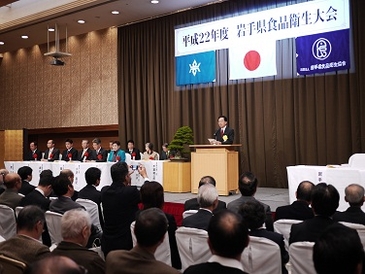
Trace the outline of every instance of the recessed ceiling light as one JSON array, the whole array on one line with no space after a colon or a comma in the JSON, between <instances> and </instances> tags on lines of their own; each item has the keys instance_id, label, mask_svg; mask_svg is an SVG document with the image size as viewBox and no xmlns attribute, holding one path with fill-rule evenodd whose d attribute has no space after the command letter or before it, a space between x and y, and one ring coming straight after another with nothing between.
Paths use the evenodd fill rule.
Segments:
<instances>
[{"instance_id":1,"label":"recessed ceiling light","mask_svg":"<svg viewBox=\"0 0 365 274\"><path fill-rule=\"evenodd\" d=\"M158 4L159 2L159 0L151 0L150 2L153 4Z\"/></svg>"},{"instance_id":2,"label":"recessed ceiling light","mask_svg":"<svg viewBox=\"0 0 365 274\"><path fill-rule=\"evenodd\" d=\"M52 27L51 27L47 29L49 30L47 31L53 32L56 30Z\"/></svg>"},{"instance_id":3,"label":"recessed ceiling light","mask_svg":"<svg viewBox=\"0 0 365 274\"><path fill-rule=\"evenodd\" d=\"M0 41L0 45L4 45L5 43L2 41Z\"/></svg>"},{"instance_id":4,"label":"recessed ceiling light","mask_svg":"<svg viewBox=\"0 0 365 274\"><path fill-rule=\"evenodd\" d=\"M82 24L86 23L84 22L86 21L81 19L77 21L78 23Z\"/></svg>"},{"instance_id":5,"label":"recessed ceiling light","mask_svg":"<svg viewBox=\"0 0 365 274\"><path fill-rule=\"evenodd\" d=\"M26 39L28 39L28 36L26 35L22 35L21 38Z\"/></svg>"},{"instance_id":6,"label":"recessed ceiling light","mask_svg":"<svg viewBox=\"0 0 365 274\"><path fill-rule=\"evenodd\" d=\"M119 13L119 11L115 10L111 12L113 15L118 15Z\"/></svg>"}]
</instances>

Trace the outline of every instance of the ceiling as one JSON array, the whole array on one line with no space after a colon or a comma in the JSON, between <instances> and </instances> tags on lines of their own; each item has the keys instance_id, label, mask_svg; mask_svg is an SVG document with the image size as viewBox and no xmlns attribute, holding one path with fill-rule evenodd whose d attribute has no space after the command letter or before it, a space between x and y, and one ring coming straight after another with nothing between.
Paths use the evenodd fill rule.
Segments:
<instances>
[{"instance_id":1,"label":"ceiling","mask_svg":"<svg viewBox=\"0 0 365 274\"><path fill-rule=\"evenodd\" d=\"M0 53L9 52L39 44L45 44L47 41L47 26L53 26L57 23L59 30L61 39L65 37L66 29L67 24L68 37L89 32L95 30L102 29L114 26L121 26L127 24L151 19L184 10L224 1L226 0L160 0L158 4L151 4L149 0L97 0L90 1L86 4L82 4L60 11L56 8L51 9L46 16L39 16L43 13L37 13L36 16L31 14L25 19L13 17L11 21L0 23L0 41L4 42L4 45L0 45ZM1 12L11 12L14 4L21 5L22 0L20 0L12 4L0 7L0 20L1 18ZM80 19L86 20L86 24L80 24L76 21ZM110 13L114 10L118 10L120 12L117 16ZM21 35L27 35L29 39L22 39ZM69 1L74 3L88 1ZM14 21L20 23L9 24ZM53 36L51 35L51 41Z\"/></svg>"}]
</instances>

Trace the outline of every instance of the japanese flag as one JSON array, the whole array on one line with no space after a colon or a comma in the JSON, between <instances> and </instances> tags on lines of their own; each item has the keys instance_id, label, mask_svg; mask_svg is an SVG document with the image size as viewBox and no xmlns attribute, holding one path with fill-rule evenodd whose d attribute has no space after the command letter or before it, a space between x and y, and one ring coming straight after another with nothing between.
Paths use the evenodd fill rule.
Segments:
<instances>
[{"instance_id":1,"label":"japanese flag","mask_svg":"<svg viewBox=\"0 0 365 274\"><path fill-rule=\"evenodd\" d=\"M231 80L262 77L277 75L276 62L276 40L252 40L246 42L240 46L229 48L229 65L230 69L229 78Z\"/></svg>"}]
</instances>

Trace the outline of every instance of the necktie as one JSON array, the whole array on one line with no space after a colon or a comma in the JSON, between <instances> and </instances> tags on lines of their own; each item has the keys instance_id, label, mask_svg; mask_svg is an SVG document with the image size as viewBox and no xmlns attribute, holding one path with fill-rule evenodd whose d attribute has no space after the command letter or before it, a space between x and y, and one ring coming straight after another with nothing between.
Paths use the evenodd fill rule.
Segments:
<instances>
[{"instance_id":1,"label":"necktie","mask_svg":"<svg viewBox=\"0 0 365 274\"><path fill-rule=\"evenodd\" d=\"M221 131L221 137L223 137L224 133L223 128Z\"/></svg>"}]
</instances>

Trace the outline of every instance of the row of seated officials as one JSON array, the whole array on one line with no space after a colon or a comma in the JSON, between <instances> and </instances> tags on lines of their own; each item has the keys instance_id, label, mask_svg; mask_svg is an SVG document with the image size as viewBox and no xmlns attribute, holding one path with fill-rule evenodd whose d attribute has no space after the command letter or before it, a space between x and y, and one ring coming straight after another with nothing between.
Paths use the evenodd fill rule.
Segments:
<instances>
[{"instance_id":1,"label":"row of seated officials","mask_svg":"<svg viewBox=\"0 0 365 274\"><path fill-rule=\"evenodd\" d=\"M110 141L109 150L104 149L101 145L101 141L98 137L92 140L92 145L93 149L89 147L89 140L82 140L81 144L82 150L78 151L73 147L73 139L65 139L65 145L66 149L61 152L57 147L56 149L54 140L47 140L47 148L43 153L40 149L39 151L37 142L31 142L29 146L29 151L25 154L24 159L26 161L38 160L47 161L61 160L68 161L81 161L85 162L90 161L103 162L110 161L108 162L126 161L126 153L130 154L132 160L167 160L170 156L170 152L168 149L168 143L164 143L162 146L162 151L159 153L154 150L154 145L151 143L145 143L145 152L141 153L139 149L135 147L133 140L128 140L126 150L121 149L121 145L119 141Z\"/></svg>"},{"instance_id":2,"label":"row of seated officials","mask_svg":"<svg viewBox=\"0 0 365 274\"><path fill-rule=\"evenodd\" d=\"M142 187L140 191L135 187L130 186L130 170L126 163L118 162L111 167L112 185L104 187L99 193L95 187L100 181L100 170L96 168L90 168L86 171L85 176L88 185L78 193L79 197L95 201L98 205L102 204L103 209L99 216L104 216L102 225L101 248L106 258L106 270L104 261L94 258L98 262L98 267L93 264L83 262L70 252L75 246L64 247L74 238L78 238L78 249L80 245L85 247L81 250L86 251L92 235L92 225L85 230L67 234L72 227L78 227L75 223L69 224L69 229L64 229L62 224L62 235L64 239L57 247L54 254L65 255L70 257L87 269L91 273L144 273L142 272L132 272L139 267L129 265L136 257L143 260L135 254L147 256L146 249L142 250L138 243L142 241L142 248L151 245L157 247L162 241L151 243L146 239L140 239L147 231L138 232L139 217L145 222L141 213L148 209L157 208L161 210L164 202L162 185L157 182L150 182L143 166L139 166L138 170L146 182ZM218 241L218 246L211 243L218 239L211 239L212 220L214 216L228 220L238 218L248 232L241 228L241 236L245 235L241 243L243 247L240 254L248 244L248 240L243 240L249 236L268 238L280 246L282 265L282 273L287 273L285 266L289 259L282 235L273 231L273 222L270 207L254 198L257 187L257 179L252 173L246 172L239 177L239 188L242 196L228 204L227 209L224 202L219 201L214 179L209 176L203 177L199 185L198 197L187 201L185 205L185 210L196 209L196 213L183 219L183 226L200 229L208 231L211 251L214 255L210 261L230 268L218 273L246 273L235 262L231 260L228 267L220 256L226 258L236 258L238 253L228 256L225 248L234 250L234 244L228 245L229 239L225 238ZM348 186L345 191L346 199L350 204L349 209L344 212L336 212L339 202L339 193L333 186L322 183L314 186L311 182L305 181L298 186L297 195L297 201L290 205L278 208L275 215L275 220L282 219L292 219L303 220L303 222L292 226L290 236L289 243L304 241L317 242L322 233L330 228L338 221L364 223L365 215L361 210L364 199L364 190L361 186L354 184ZM50 210L64 214L67 223L66 213L73 210L79 211L83 207L71 199L74 193L72 184L73 174L67 171L55 178L47 171L42 172L38 187L25 194L25 198L20 198L18 204L6 204L12 208L18 205L37 205L44 210ZM181 263L175 238L176 222L172 215L163 213L168 224L163 231L168 233L171 255L171 269L165 265L157 264L163 268L163 272L148 271L154 273L178 273L175 269L181 269ZM22 177L17 174L8 174L4 176L6 189L0 196L0 204L5 204L4 194L11 192L17 194L27 182L21 181ZM0 252L28 263L33 261L27 261L16 256L17 249L10 247L14 245L10 239L0 244ZM137 247L133 247L130 224L137 219L134 230L137 238ZM360 272L337 272L340 267L328 272L329 265L325 267L325 271L316 269L318 273L362 273ZM43 201L48 202L48 208L43 204L37 204L35 196L39 193L43 194ZM190 267L183 270L187 273L197 273L203 269ZM74 222L82 219L81 213L76 213L76 217L68 217ZM53 191L58 198L51 201L46 198ZM131 253L119 253L115 250L132 250ZM18 239L21 230L18 218ZM361 250L360 255L363 260L363 249L360 241ZM139 210L138 204L142 202L143 210ZM146 224L143 230L153 229ZM43 224L41 230L38 226L38 234L43 232ZM352 230L345 230L349 236ZM221 252L212 252L216 249L221 249ZM151 234L159 235L156 230ZM108 260L113 267L108 267ZM151 264L152 257L147 258ZM62 247L65 252L59 252ZM353 248L351 255L357 249ZM215 227L219 224L213 222ZM215 273L209 265L209 269ZM17 172L22 174L21 169Z\"/></svg>"}]
</instances>

